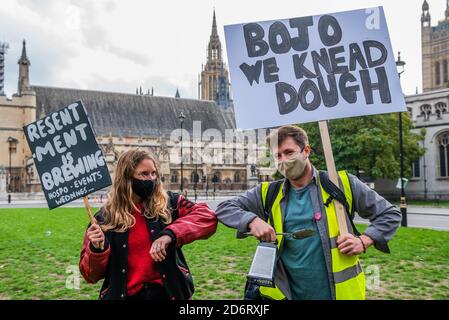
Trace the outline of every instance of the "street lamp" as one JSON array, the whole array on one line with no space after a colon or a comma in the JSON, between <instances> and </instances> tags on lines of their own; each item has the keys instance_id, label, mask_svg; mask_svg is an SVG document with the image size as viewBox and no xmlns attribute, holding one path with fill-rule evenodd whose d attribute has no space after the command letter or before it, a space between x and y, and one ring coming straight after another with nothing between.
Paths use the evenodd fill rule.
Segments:
<instances>
[{"instance_id":1,"label":"street lamp","mask_svg":"<svg viewBox=\"0 0 449 320\"><path fill-rule=\"evenodd\" d=\"M401 190L400 209L402 216L402 220L401 224L403 227L407 227L407 209L405 193L404 186L404 165L403 160L404 162L403 151L403 141L402 118L402 112L399 112L399 131L400 153L400 178ZM401 60L400 52L398 52L398 57L396 63L398 74L400 79L402 73L404 72L405 66L405 62Z\"/></svg>"},{"instance_id":2,"label":"street lamp","mask_svg":"<svg viewBox=\"0 0 449 320\"><path fill-rule=\"evenodd\" d=\"M217 173L215 173L212 179L213 185L213 199L215 200L216 184L217 183L219 179L218 178Z\"/></svg>"},{"instance_id":3,"label":"street lamp","mask_svg":"<svg viewBox=\"0 0 449 320\"><path fill-rule=\"evenodd\" d=\"M8 185L8 193L10 193L12 192L11 185L12 167L11 160L12 152L16 150L16 145L18 142L18 140L12 137L8 137L7 141L9 145L9 171L7 183Z\"/></svg>"},{"instance_id":4,"label":"street lamp","mask_svg":"<svg viewBox=\"0 0 449 320\"><path fill-rule=\"evenodd\" d=\"M181 129L181 181L180 185L181 193L183 192L183 124L185 117L185 116L182 111L178 117L180 119Z\"/></svg>"},{"instance_id":5,"label":"street lamp","mask_svg":"<svg viewBox=\"0 0 449 320\"><path fill-rule=\"evenodd\" d=\"M205 174L206 190L206 200L208 200L208 175L207 166L206 169Z\"/></svg>"},{"instance_id":6,"label":"street lamp","mask_svg":"<svg viewBox=\"0 0 449 320\"><path fill-rule=\"evenodd\" d=\"M197 163L195 163L194 181L194 191L195 203L197 200L197 184L199 181L199 177L197 171Z\"/></svg>"}]
</instances>

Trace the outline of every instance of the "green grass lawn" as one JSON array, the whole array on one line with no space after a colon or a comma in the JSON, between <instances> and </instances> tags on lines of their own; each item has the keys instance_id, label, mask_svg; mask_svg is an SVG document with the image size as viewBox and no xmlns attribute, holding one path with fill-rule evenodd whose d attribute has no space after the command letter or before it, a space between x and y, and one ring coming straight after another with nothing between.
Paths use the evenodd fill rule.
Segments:
<instances>
[{"instance_id":1,"label":"green grass lawn","mask_svg":"<svg viewBox=\"0 0 449 320\"><path fill-rule=\"evenodd\" d=\"M92 285L81 280L79 289L70 289L66 287L66 280L78 266L79 254L88 218L83 208L67 208L50 211L45 208L40 209L0 209L1 222L0 231L0 299L97 299L100 284ZM449 299L449 232L409 228L400 229L390 244L391 254L383 254L372 248L362 258L362 263L366 271L371 266L378 266L380 273L380 285L378 289L366 291L368 299ZM208 240L195 242L185 247L184 250L194 276L196 287L195 299L241 299L246 275L249 268L257 241L252 238L241 240L235 239L235 231L220 225L216 234ZM358 226L362 231L365 226Z\"/></svg>"}]
</instances>

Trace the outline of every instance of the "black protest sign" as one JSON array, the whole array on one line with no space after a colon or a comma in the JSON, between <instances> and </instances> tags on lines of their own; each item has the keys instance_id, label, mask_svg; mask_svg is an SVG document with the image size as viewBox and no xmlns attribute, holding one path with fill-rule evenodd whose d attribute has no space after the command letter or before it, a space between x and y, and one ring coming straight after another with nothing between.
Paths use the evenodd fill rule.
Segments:
<instances>
[{"instance_id":1,"label":"black protest sign","mask_svg":"<svg viewBox=\"0 0 449 320\"><path fill-rule=\"evenodd\" d=\"M111 178L103 154L96 141L95 135L85 108L80 100L58 111L54 112L35 122L24 126L24 132L27 139L49 208L53 209L111 185Z\"/></svg>"}]
</instances>

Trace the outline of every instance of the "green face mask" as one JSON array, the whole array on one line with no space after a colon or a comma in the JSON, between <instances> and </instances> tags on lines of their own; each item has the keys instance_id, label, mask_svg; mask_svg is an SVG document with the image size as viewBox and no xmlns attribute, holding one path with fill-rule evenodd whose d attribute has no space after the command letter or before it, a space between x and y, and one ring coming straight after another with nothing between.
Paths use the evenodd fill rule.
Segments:
<instances>
[{"instance_id":1,"label":"green face mask","mask_svg":"<svg viewBox=\"0 0 449 320\"><path fill-rule=\"evenodd\" d=\"M303 154L305 153L301 152L294 157L290 159L280 162L277 163L277 168L280 173L285 177L290 180L296 180L300 178L304 171L307 163L307 159L309 159Z\"/></svg>"}]
</instances>

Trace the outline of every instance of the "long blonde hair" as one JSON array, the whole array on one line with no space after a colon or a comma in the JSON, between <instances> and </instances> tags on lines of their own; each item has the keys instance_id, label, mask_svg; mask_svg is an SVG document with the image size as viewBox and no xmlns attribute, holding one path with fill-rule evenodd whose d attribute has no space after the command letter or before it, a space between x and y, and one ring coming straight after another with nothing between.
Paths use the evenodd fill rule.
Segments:
<instances>
[{"instance_id":1,"label":"long blonde hair","mask_svg":"<svg viewBox=\"0 0 449 320\"><path fill-rule=\"evenodd\" d=\"M154 192L150 198L143 201L143 213L147 219L160 219L166 224L172 223L171 211L167 208L168 200L168 194L164 189L160 177L160 166L156 158L146 151L138 149L134 149L125 152L121 155L118 161L111 190L108 194L108 199L103 211L104 221L101 226L104 232L112 230L116 232L125 232L135 225L136 220L132 214L133 209L137 209L136 205L133 201L132 180L135 169L144 159L150 159L153 163L156 169L157 180Z\"/></svg>"}]
</instances>

